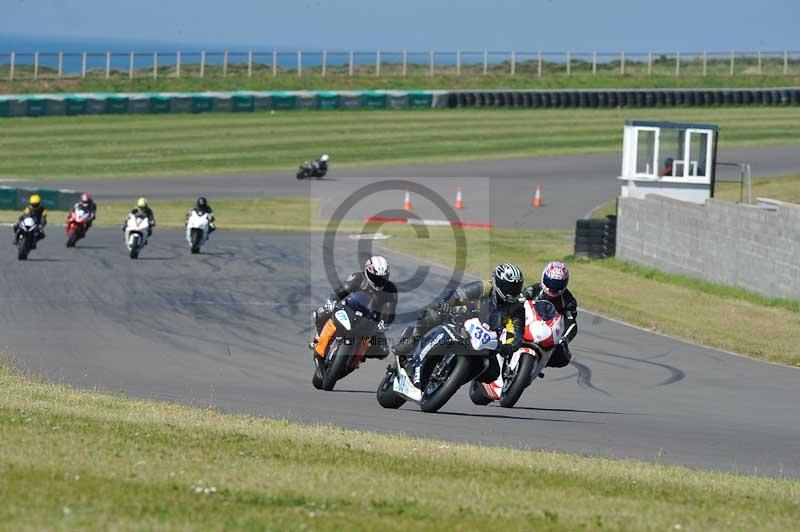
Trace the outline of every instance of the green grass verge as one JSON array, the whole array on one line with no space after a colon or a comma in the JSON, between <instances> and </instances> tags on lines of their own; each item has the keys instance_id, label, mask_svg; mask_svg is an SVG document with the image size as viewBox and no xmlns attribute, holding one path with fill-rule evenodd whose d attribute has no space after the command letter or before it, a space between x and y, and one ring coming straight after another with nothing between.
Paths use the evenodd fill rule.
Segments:
<instances>
[{"instance_id":1,"label":"green grass verge","mask_svg":"<svg viewBox=\"0 0 800 532\"><path fill-rule=\"evenodd\" d=\"M9 530L74 529L231 529L410 530L473 529L494 522L509 530L643 529L652 530L790 530L800 521L800 482L692 471L683 468L627 461L472 446L351 431L325 426L302 426L280 421L224 414L211 410L133 400L41 383L0 368L0 522Z\"/></svg>"},{"instance_id":2,"label":"green grass verge","mask_svg":"<svg viewBox=\"0 0 800 532\"><path fill-rule=\"evenodd\" d=\"M332 111L231 114L93 116L22 118L4 121L0 133L0 176L8 178L50 178L182 175L293 170L300 162L323 152L331 153L333 167L472 160L596 152L619 151L624 119L643 118L716 123L721 126L720 147L786 144L800 139L800 107L752 107L748 108L680 109L597 109L593 110L467 109L408 111Z\"/></svg>"},{"instance_id":3,"label":"green grass verge","mask_svg":"<svg viewBox=\"0 0 800 532\"><path fill-rule=\"evenodd\" d=\"M49 79L8 81L8 71L0 66L0 93L91 92L184 92L254 90L337 90L402 89L546 89L659 88L734 88L791 87L800 85L800 75L745 75L729 76L727 63L720 74L710 70L710 76L690 75L674 77L674 68L665 75L630 75L620 76L615 72L611 74L566 76L546 73L541 78L530 72L518 71L519 75L511 76L499 72L486 75L465 74L461 76L442 74L430 78L425 69L409 72L409 76L389 75L378 77L373 74L350 77L341 71L336 76L336 71L324 78L307 69L301 78L293 72L287 72L273 78L270 72L258 71L249 79L245 73L235 72L224 78L220 72L201 79L196 71L193 77L185 77L188 71L183 67L183 77L175 79L173 70L161 69L158 79L152 79L152 70L139 72L133 80L117 75L110 78L91 76L86 79L56 79L55 72L42 74ZM25 70L18 70L17 76L25 76ZM30 71L26 77L33 77Z\"/></svg>"}]
</instances>

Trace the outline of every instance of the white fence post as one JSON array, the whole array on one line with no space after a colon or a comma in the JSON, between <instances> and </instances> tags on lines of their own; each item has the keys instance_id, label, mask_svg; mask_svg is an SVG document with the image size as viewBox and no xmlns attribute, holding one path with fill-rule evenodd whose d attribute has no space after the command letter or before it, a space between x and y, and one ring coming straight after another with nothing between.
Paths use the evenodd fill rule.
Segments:
<instances>
[{"instance_id":1,"label":"white fence post","mask_svg":"<svg viewBox=\"0 0 800 532\"><path fill-rule=\"evenodd\" d=\"M37 51L35 52L34 53L34 80L38 79L39 61L39 52Z\"/></svg>"},{"instance_id":2,"label":"white fence post","mask_svg":"<svg viewBox=\"0 0 800 532\"><path fill-rule=\"evenodd\" d=\"M105 75L106 78L110 78L111 74L111 52L106 52L106 56Z\"/></svg>"},{"instance_id":3,"label":"white fence post","mask_svg":"<svg viewBox=\"0 0 800 532\"><path fill-rule=\"evenodd\" d=\"M461 50L457 50L456 53L456 72L457 76L461 76Z\"/></svg>"},{"instance_id":4,"label":"white fence post","mask_svg":"<svg viewBox=\"0 0 800 532\"><path fill-rule=\"evenodd\" d=\"M354 74L354 51L351 50L349 53L349 65L348 74L351 78Z\"/></svg>"},{"instance_id":5,"label":"white fence post","mask_svg":"<svg viewBox=\"0 0 800 532\"><path fill-rule=\"evenodd\" d=\"M134 72L135 66L135 52L131 51L129 54L129 79L133 79L135 74ZM202 62L201 64L201 76L202 74Z\"/></svg>"},{"instance_id":6,"label":"white fence post","mask_svg":"<svg viewBox=\"0 0 800 532\"><path fill-rule=\"evenodd\" d=\"M376 64L375 62L376 77L380 77L381 67L381 53L379 49L377 52L376 50Z\"/></svg>"},{"instance_id":7,"label":"white fence post","mask_svg":"<svg viewBox=\"0 0 800 532\"><path fill-rule=\"evenodd\" d=\"M297 53L297 75L298 77L302 77L302 51L298 50Z\"/></svg>"},{"instance_id":8,"label":"white fence post","mask_svg":"<svg viewBox=\"0 0 800 532\"><path fill-rule=\"evenodd\" d=\"M407 50L403 50L402 55L402 76L405 77L407 76L408 54Z\"/></svg>"},{"instance_id":9,"label":"white fence post","mask_svg":"<svg viewBox=\"0 0 800 532\"><path fill-rule=\"evenodd\" d=\"M278 65L278 56L277 51L273 50L272 55L272 72L273 78L277 76L278 69L277 71Z\"/></svg>"},{"instance_id":10,"label":"white fence post","mask_svg":"<svg viewBox=\"0 0 800 532\"><path fill-rule=\"evenodd\" d=\"M434 76L435 62L435 54L433 50L429 50L429 76L432 77Z\"/></svg>"},{"instance_id":11,"label":"white fence post","mask_svg":"<svg viewBox=\"0 0 800 532\"><path fill-rule=\"evenodd\" d=\"M206 52L201 50L200 74L200 77L203 78L205 73Z\"/></svg>"},{"instance_id":12,"label":"white fence post","mask_svg":"<svg viewBox=\"0 0 800 532\"><path fill-rule=\"evenodd\" d=\"M16 56L16 52L11 52L10 61L9 76L9 80L12 81L14 80L15 68Z\"/></svg>"},{"instance_id":13,"label":"white fence post","mask_svg":"<svg viewBox=\"0 0 800 532\"><path fill-rule=\"evenodd\" d=\"M228 59L229 57L228 52L227 50L223 52L223 77L227 77L228 63Z\"/></svg>"},{"instance_id":14,"label":"white fence post","mask_svg":"<svg viewBox=\"0 0 800 532\"><path fill-rule=\"evenodd\" d=\"M707 70L708 58L707 51L703 51L703 76L706 77L707 75Z\"/></svg>"},{"instance_id":15,"label":"white fence post","mask_svg":"<svg viewBox=\"0 0 800 532\"><path fill-rule=\"evenodd\" d=\"M181 72L182 52L180 51L176 51L176 72L175 77L180 78L181 76Z\"/></svg>"},{"instance_id":16,"label":"white fence post","mask_svg":"<svg viewBox=\"0 0 800 532\"><path fill-rule=\"evenodd\" d=\"M735 66L734 68L735 60L735 52L731 50L730 55L730 75L732 78L735 74Z\"/></svg>"},{"instance_id":17,"label":"white fence post","mask_svg":"<svg viewBox=\"0 0 800 532\"><path fill-rule=\"evenodd\" d=\"M625 74L625 53L623 50L620 55L620 74L623 75Z\"/></svg>"},{"instance_id":18,"label":"white fence post","mask_svg":"<svg viewBox=\"0 0 800 532\"><path fill-rule=\"evenodd\" d=\"M762 68L762 54L760 50L757 52L758 70L758 74L760 75L763 73Z\"/></svg>"},{"instance_id":19,"label":"white fence post","mask_svg":"<svg viewBox=\"0 0 800 532\"><path fill-rule=\"evenodd\" d=\"M515 75L516 67L516 55L515 51L511 51L511 64L510 73L513 77Z\"/></svg>"},{"instance_id":20,"label":"white fence post","mask_svg":"<svg viewBox=\"0 0 800 532\"><path fill-rule=\"evenodd\" d=\"M253 68L253 54L252 50L248 50L248 78L252 78Z\"/></svg>"},{"instance_id":21,"label":"white fence post","mask_svg":"<svg viewBox=\"0 0 800 532\"><path fill-rule=\"evenodd\" d=\"M675 72L675 76L678 77L680 76L680 52L676 52L676 61Z\"/></svg>"},{"instance_id":22,"label":"white fence post","mask_svg":"<svg viewBox=\"0 0 800 532\"><path fill-rule=\"evenodd\" d=\"M487 75L488 71L488 50L484 48L483 63L483 75Z\"/></svg>"},{"instance_id":23,"label":"white fence post","mask_svg":"<svg viewBox=\"0 0 800 532\"><path fill-rule=\"evenodd\" d=\"M85 50L83 53L82 51L81 62L81 76L82 78L86 78L87 70L87 53Z\"/></svg>"},{"instance_id":24,"label":"white fence post","mask_svg":"<svg viewBox=\"0 0 800 532\"><path fill-rule=\"evenodd\" d=\"M158 52L154 50L153 55L153 72L152 70L153 79L157 79L158 75Z\"/></svg>"},{"instance_id":25,"label":"white fence post","mask_svg":"<svg viewBox=\"0 0 800 532\"><path fill-rule=\"evenodd\" d=\"M542 53L541 51L537 51L537 73L538 77L542 77L543 71L543 60Z\"/></svg>"},{"instance_id":26,"label":"white fence post","mask_svg":"<svg viewBox=\"0 0 800 532\"><path fill-rule=\"evenodd\" d=\"M648 55L648 76L652 76L653 58L653 52L649 50Z\"/></svg>"},{"instance_id":27,"label":"white fence post","mask_svg":"<svg viewBox=\"0 0 800 532\"><path fill-rule=\"evenodd\" d=\"M783 65L783 75L788 75L788 50L784 50Z\"/></svg>"},{"instance_id":28,"label":"white fence post","mask_svg":"<svg viewBox=\"0 0 800 532\"><path fill-rule=\"evenodd\" d=\"M61 50L58 54L58 71L57 75L58 79L62 79L63 73L63 53Z\"/></svg>"},{"instance_id":29,"label":"white fence post","mask_svg":"<svg viewBox=\"0 0 800 532\"><path fill-rule=\"evenodd\" d=\"M566 72L567 76L571 76L571 51L567 51L566 54Z\"/></svg>"},{"instance_id":30,"label":"white fence post","mask_svg":"<svg viewBox=\"0 0 800 532\"><path fill-rule=\"evenodd\" d=\"M597 73L597 52L593 50L592 57L592 74L594 77Z\"/></svg>"},{"instance_id":31,"label":"white fence post","mask_svg":"<svg viewBox=\"0 0 800 532\"><path fill-rule=\"evenodd\" d=\"M322 67L321 73L322 77L326 77L327 63L327 50L323 50L322 55Z\"/></svg>"}]
</instances>

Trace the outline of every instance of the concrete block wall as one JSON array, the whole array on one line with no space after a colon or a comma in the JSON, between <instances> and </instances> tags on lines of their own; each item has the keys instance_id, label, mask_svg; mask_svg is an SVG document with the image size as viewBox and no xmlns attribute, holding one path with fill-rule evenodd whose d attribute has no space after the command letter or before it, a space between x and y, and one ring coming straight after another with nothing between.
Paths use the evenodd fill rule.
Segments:
<instances>
[{"instance_id":1,"label":"concrete block wall","mask_svg":"<svg viewBox=\"0 0 800 532\"><path fill-rule=\"evenodd\" d=\"M622 260L700 279L735 286L772 297L800 299L800 205L780 203L776 211L711 199L704 205L683 202L660 196L649 196L645 199L619 198L616 256Z\"/></svg>"}]
</instances>

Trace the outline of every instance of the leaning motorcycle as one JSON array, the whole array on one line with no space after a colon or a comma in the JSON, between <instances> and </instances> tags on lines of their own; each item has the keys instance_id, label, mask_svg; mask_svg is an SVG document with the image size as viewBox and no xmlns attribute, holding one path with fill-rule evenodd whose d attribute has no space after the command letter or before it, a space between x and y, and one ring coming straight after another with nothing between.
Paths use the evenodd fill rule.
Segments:
<instances>
[{"instance_id":1,"label":"leaning motorcycle","mask_svg":"<svg viewBox=\"0 0 800 532\"><path fill-rule=\"evenodd\" d=\"M199 213L193 209L189 214L186 226L186 239L190 246L192 255L199 253L201 246L205 244L208 239L211 221L210 217L210 213Z\"/></svg>"},{"instance_id":2,"label":"leaning motorcycle","mask_svg":"<svg viewBox=\"0 0 800 532\"><path fill-rule=\"evenodd\" d=\"M134 259L138 258L140 252L147 242L150 224L147 216L140 213L136 214L130 213L126 221L125 234L125 239L127 247L129 251L130 258Z\"/></svg>"},{"instance_id":3,"label":"leaning motorcycle","mask_svg":"<svg viewBox=\"0 0 800 532\"><path fill-rule=\"evenodd\" d=\"M333 389L337 381L341 379L358 368L364 358L373 338L377 337L378 323L376 314L369 308L370 296L362 291L351 295L336 304L330 319L324 325L314 348L313 360L315 365L315 371L312 382L315 388L329 391Z\"/></svg>"},{"instance_id":4,"label":"leaning motorcycle","mask_svg":"<svg viewBox=\"0 0 800 532\"><path fill-rule=\"evenodd\" d=\"M307 161L300 165L296 176L299 181L305 178L312 178L321 179L327 174L327 170L321 167L317 164Z\"/></svg>"},{"instance_id":5,"label":"leaning motorcycle","mask_svg":"<svg viewBox=\"0 0 800 532\"><path fill-rule=\"evenodd\" d=\"M412 379L408 374L397 356L394 364L390 364L377 390L377 401L385 408L398 408L408 400L418 403L423 412L435 412L442 408L461 386L478 377L490 367L489 358L498 347L498 334L480 321L476 311L453 317L447 323L433 328L421 339L414 356L421 357L419 387L415 386ZM436 345L443 345L447 347L444 354L429 355L429 351Z\"/></svg>"},{"instance_id":6,"label":"leaning motorcycle","mask_svg":"<svg viewBox=\"0 0 800 532\"><path fill-rule=\"evenodd\" d=\"M518 402L525 389L531 385L537 377L540 377L563 333L563 319L550 301L529 301L524 303L526 318L522 346L507 360L498 355L498 359L502 369L500 377L493 382L488 384L475 381L471 384L469 395L474 404L485 405L497 400L502 407L512 408Z\"/></svg>"},{"instance_id":7,"label":"leaning motorcycle","mask_svg":"<svg viewBox=\"0 0 800 532\"><path fill-rule=\"evenodd\" d=\"M91 213L78 206L71 211L68 216L65 227L65 232L67 236L66 247L74 247L77 241L85 237L91 217Z\"/></svg>"},{"instance_id":8,"label":"leaning motorcycle","mask_svg":"<svg viewBox=\"0 0 800 532\"><path fill-rule=\"evenodd\" d=\"M19 236L17 242L18 256L18 260L27 260L29 254L32 249L36 249L37 241L38 243L40 229L39 225L32 216L24 216L18 225Z\"/></svg>"}]
</instances>

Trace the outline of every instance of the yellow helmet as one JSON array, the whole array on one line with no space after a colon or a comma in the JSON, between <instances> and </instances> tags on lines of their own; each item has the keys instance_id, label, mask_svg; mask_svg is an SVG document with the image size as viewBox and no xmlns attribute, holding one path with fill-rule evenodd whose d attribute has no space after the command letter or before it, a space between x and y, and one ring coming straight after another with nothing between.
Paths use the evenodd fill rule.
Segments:
<instances>
[{"instance_id":1,"label":"yellow helmet","mask_svg":"<svg viewBox=\"0 0 800 532\"><path fill-rule=\"evenodd\" d=\"M138 208L143 208L147 207L148 203L146 198L142 197L138 198L138 199L136 204Z\"/></svg>"},{"instance_id":2,"label":"yellow helmet","mask_svg":"<svg viewBox=\"0 0 800 532\"><path fill-rule=\"evenodd\" d=\"M32 206L36 207L40 205L41 203L41 198L38 194L34 194L30 196L29 200L29 204Z\"/></svg>"}]
</instances>

